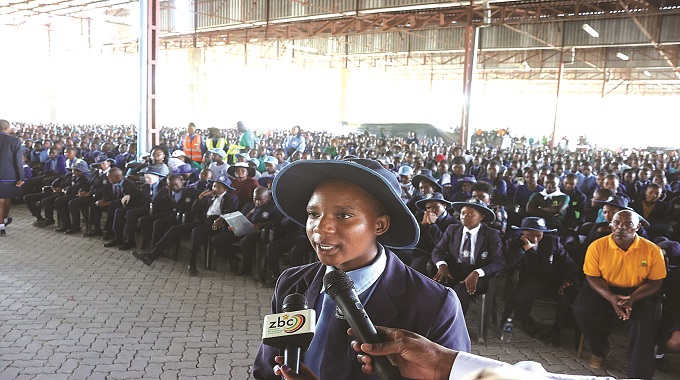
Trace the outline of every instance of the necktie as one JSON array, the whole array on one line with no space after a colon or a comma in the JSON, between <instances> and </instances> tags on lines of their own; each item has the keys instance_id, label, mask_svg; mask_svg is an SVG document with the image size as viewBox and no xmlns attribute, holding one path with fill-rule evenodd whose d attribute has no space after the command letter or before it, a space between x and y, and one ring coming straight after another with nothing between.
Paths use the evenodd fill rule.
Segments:
<instances>
[{"instance_id":1,"label":"necktie","mask_svg":"<svg viewBox=\"0 0 680 380\"><path fill-rule=\"evenodd\" d=\"M336 303L324 292L321 296L323 300L317 322L315 334L308 350L304 357L304 362L315 374L320 375L321 362L326 342L326 338L328 334L328 329L331 318L335 318Z\"/></svg>"},{"instance_id":2,"label":"necktie","mask_svg":"<svg viewBox=\"0 0 680 380\"><path fill-rule=\"evenodd\" d=\"M471 263L471 233L466 231L463 244L463 254L462 263L470 265Z\"/></svg>"}]
</instances>

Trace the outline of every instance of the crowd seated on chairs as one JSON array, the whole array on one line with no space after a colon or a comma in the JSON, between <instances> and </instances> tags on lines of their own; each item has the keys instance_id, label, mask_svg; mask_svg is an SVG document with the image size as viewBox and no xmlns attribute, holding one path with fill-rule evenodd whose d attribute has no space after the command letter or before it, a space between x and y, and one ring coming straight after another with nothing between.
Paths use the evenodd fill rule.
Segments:
<instances>
[{"instance_id":1,"label":"crowd seated on chairs","mask_svg":"<svg viewBox=\"0 0 680 380\"><path fill-rule=\"evenodd\" d=\"M13 135L23 140L26 179L23 200L35 219L35 228L53 227L54 232L102 238L104 247L128 251L149 267L166 252L176 260L184 239L189 238L188 273L197 276L198 258L203 256L208 270L214 257L221 257L236 274L248 274L271 288L285 267L305 264L317 259L303 227L281 214L272 201L270 190L280 169L297 160L341 160L349 157L374 159L400 181L402 199L419 223L421 240L411 249L394 250L400 259L421 273L454 290L467 313L469 302L487 291L493 277L506 276L504 319L513 315L527 334L559 346L562 331L573 324L593 348L592 367L604 368L609 347L601 327L617 317L659 338L640 340L640 331L630 337L640 344L628 375L647 379L654 370L654 354L658 370L668 370L663 353L680 352L680 306L678 271L680 252L680 157L677 151L630 150L619 152L580 147L577 151L526 143L527 139L517 139L518 144L503 148L479 143L466 150L432 137L403 137L357 133L338 136L325 132L304 132L298 126L288 131L253 132L241 121L231 129L199 128L191 122L186 128L163 128L153 149L138 156L135 126L70 125L13 123ZM544 298L556 303L554 325L543 332L531 316L533 302ZM632 246L650 258L614 263L602 259L604 250L629 252ZM228 222L237 211L252 225L246 233L238 233ZM611 277L611 268L616 265L631 278ZM658 318L648 308L656 304L664 306ZM589 323L594 311L605 322Z\"/></svg>"}]
</instances>

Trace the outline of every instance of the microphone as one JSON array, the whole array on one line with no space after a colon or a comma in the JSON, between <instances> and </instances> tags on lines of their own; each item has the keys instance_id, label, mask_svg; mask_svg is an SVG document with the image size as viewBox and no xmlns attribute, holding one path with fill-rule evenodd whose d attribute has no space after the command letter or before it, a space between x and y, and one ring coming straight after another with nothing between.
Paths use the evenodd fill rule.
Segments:
<instances>
[{"instance_id":1,"label":"microphone","mask_svg":"<svg viewBox=\"0 0 680 380\"><path fill-rule=\"evenodd\" d=\"M382 341L359 299L355 289L353 281L349 278L345 272L337 269L326 274L323 279L325 292L335 301L338 307L361 343L379 343ZM372 357L374 371L381 380L391 380L402 379L401 374L397 367L392 365L388 358L384 356Z\"/></svg>"},{"instance_id":2,"label":"microphone","mask_svg":"<svg viewBox=\"0 0 680 380\"><path fill-rule=\"evenodd\" d=\"M314 309L308 309L307 299L302 294L296 293L292 293L285 297L282 304L282 313L266 315L264 320L262 340L264 344L284 350L284 364L290 367L297 373L299 373L300 360L301 355L307 350L314 336L316 321L316 314Z\"/></svg>"}]
</instances>

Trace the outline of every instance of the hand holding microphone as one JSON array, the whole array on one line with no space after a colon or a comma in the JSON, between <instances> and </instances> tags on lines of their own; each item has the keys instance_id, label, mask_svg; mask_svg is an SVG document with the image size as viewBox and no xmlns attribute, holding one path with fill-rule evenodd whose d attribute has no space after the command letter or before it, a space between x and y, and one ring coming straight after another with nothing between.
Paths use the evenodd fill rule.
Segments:
<instances>
[{"instance_id":1,"label":"hand holding microphone","mask_svg":"<svg viewBox=\"0 0 680 380\"><path fill-rule=\"evenodd\" d=\"M360 342L370 344L381 343L382 340L367 314L355 290L353 281L348 277L346 273L340 270L335 270L326 274L323 279L325 293L335 301L338 307L349 324L354 334L358 337ZM397 367L393 366L386 356L373 357L372 364L372 368L376 375L382 380L389 380L402 379L402 376Z\"/></svg>"}]
</instances>

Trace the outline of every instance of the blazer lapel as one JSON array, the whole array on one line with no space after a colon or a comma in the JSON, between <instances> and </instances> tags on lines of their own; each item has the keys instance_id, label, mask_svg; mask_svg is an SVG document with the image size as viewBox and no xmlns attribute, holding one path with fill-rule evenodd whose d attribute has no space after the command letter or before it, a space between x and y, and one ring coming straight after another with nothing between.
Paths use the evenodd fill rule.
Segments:
<instances>
[{"instance_id":1,"label":"blazer lapel","mask_svg":"<svg viewBox=\"0 0 680 380\"><path fill-rule=\"evenodd\" d=\"M485 242L486 235L487 229L486 231L486 226L482 224L478 233L475 248L475 265L479 265L478 264L482 258L480 256L486 247Z\"/></svg>"}]
</instances>

